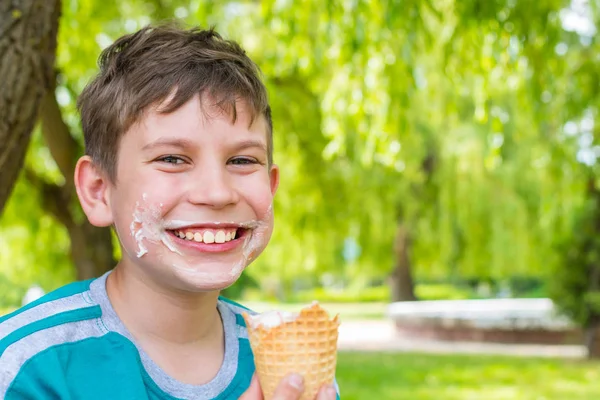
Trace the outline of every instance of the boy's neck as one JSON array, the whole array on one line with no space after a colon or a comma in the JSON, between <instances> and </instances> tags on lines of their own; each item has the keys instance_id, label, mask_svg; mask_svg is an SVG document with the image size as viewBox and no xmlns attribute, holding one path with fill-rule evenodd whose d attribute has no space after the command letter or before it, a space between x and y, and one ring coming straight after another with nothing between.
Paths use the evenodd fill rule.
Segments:
<instances>
[{"instance_id":1,"label":"boy's neck","mask_svg":"<svg viewBox=\"0 0 600 400\"><path fill-rule=\"evenodd\" d=\"M223 331L220 316L217 309L218 291L213 292L197 293L192 296L188 294L172 292L163 289L154 284L150 279L140 279L131 268L124 268L119 264L108 276L106 286L108 296L115 311L126 327L137 338L147 339L171 345L183 346L192 345L215 340L222 340Z\"/></svg>"}]
</instances>

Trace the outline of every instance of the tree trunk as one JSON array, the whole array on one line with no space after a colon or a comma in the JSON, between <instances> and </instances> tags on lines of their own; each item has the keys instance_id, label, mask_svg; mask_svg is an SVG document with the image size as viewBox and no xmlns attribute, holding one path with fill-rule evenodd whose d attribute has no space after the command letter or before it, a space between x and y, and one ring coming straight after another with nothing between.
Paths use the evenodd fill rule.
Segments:
<instances>
[{"instance_id":1,"label":"tree trunk","mask_svg":"<svg viewBox=\"0 0 600 400\"><path fill-rule=\"evenodd\" d=\"M0 0L0 109L2 116L0 123L0 214L3 209L21 169L42 98L51 86L52 81L56 47L56 41L61 5L59 0L24 0L18 1Z\"/></svg>"},{"instance_id":2,"label":"tree trunk","mask_svg":"<svg viewBox=\"0 0 600 400\"><path fill-rule=\"evenodd\" d=\"M411 242L408 230L402 223L399 223L396 235L394 248L395 258L395 265L390 278L391 296L393 301L413 301L417 299L414 293L414 284L411 269L411 261L410 252Z\"/></svg>"},{"instance_id":3,"label":"tree trunk","mask_svg":"<svg viewBox=\"0 0 600 400\"><path fill-rule=\"evenodd\" d=\"M600 346L598 342L598 329L600 328L600 324L596 320L596 322L590 324L585 330L585 344L587 351L587 357L590 359L596 359L600 358Z\"/></svg>"},{"instance_id":4,"label":"tree trunk","mask_svg":"<svg viewBox=\"0 0 600 400\"><path fill-rule=\"evenodd\" d=\"M398 203L396 208L397 214L398 224L394 246L395 264L390 277L390 288L392 301L412 301L417 300L414 290L414 283L412 275L412 267L411 250L412 244L410 226L416 226L415 222L424 216L423 208L412 214L412 224L407 222L410 216L402 204ZM421 169L426 177L422 183L412 185L412 195L423 204L435 204L438 194L438 189L434 180L434 176L437 166L437 146L430 139L427 149L427 153L421 163Z\"/></svg>"}]
</instances>

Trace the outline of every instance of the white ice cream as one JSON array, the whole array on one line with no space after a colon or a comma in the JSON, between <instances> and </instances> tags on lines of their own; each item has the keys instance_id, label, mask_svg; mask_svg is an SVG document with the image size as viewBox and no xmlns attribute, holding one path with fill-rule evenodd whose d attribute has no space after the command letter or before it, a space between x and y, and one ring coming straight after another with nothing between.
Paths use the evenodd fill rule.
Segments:
<instances>
[{"instance_id":1,"label":"white ice cream","mask_svg":"<svg viewBox=\"0 0 600 400\"><path fill-rule=\"evenodd\" d=\"M255 329L259 326L263 326L265 328L273 328L285 323L295 321L299 317L300 313L283 311L272 310L274 311L269 311L259 314L249 316L249 321L253 329ZM313 300L312 304L304 308L311 307L319 302Z\"/></svg>"},{"instance_id":2,"label":"white ice cream","mask_svg":"<svg viewBox=\"0 0 600 400\"><path fill-rule=\"evenodd\" d=\"M161 215L162 202L158 208L147 203L147 194L143 193L142 202L137 202L133 215L133 219L130 225L131 235L135 238L138 248L137 257L139 258L146 254L148 250L144 242L146 240L153 242L161 242L171 251L181 255L174 245L170 236L164 230Z\"/></svg>"},{"instance_id":3,"label":"white ice cream","mask_svg":"<svg viewBox=\"0 0 600 400\"><path fill-rule=\"evenodd\" d=\"M250 323L255 330L257 327L262 326L265 328L273 328L278 326L284 323L291 322L295 321L299 314L300 313L295 313L283 311L268 311L263 313L251 316L250 317Z\"/></svg>"},{"instance_id":4,"label":"white ice cream","mask_svg":"<svg viewBox=\"0 0 600 400\"><path fill-rule=\"evenodd\" d=\"M144 193L141 200L137 202L132 215L132 221L130 225L130 234L134 239L137 246L136 257L141 258L149 252L148 243L161 243L170 251L182 257L171 265L176 269L189 275L193 275L196 280L200 279L206 282L212 281L215 277L215 273L208 273L199 268L195 258L186 258L175 241L175 236L168 232L191 226L198 225L199 221L173 220L167 220L163 218L163 203L156 205L149 200L148 195ZM223 224L233 225L250 230L243 239L241 257L226 273L232 278L237 279L244 269L248 265L257 257L268 242L268 234L273 222L273 208L271 204L260 220L254 220L239 222L229 221L205 221L216 226ZM219 274L216 279L222 279ZM120 232L116 232L120 237Z\"/></svg>"}]
</instances>

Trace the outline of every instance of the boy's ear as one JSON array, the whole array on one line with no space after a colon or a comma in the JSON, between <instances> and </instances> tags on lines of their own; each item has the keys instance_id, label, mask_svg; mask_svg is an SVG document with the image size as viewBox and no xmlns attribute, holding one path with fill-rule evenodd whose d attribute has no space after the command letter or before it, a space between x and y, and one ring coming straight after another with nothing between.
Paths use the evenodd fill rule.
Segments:
<instances>
[{"instance_id":1,"label":"boy's ear","mask_svg":"<svg viewBox=\"0 0 600 400\"><path fill-rule=\"evenodd\" d=\"M270 177L270 183L272 195L274 196L278 188L279 182L279 168L277 165L273 164L270 169L269 173Z\"/></svg>"},{"instance_id":2,"label":"boy's ear","mask_svg":"<svg viewBox=\"0 0 600 400\"><path fill-rule=\"evenodd\" d=\"M101 227L110 226L113 222L112 212L110 206L109 196L110 188L110 182L106 176L94 163L90 157L86 155L80 158L77 163L74 176L76 191L82 207L90 223L95 226Z\"/></svg>"}]
</instances>

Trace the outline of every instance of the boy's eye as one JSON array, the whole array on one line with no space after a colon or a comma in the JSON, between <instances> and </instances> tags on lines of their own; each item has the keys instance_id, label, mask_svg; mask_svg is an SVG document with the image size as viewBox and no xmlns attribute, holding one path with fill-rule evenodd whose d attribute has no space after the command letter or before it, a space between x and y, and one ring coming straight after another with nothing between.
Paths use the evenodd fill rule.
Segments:
<instances>
[{"instance_id":1,"label":"boy's eye","mask_svg":"<svg viewBox=\"0 0 600 400\"><path fill-rule=\"evenodd\" d=\"M259 163L259 161L253 158L243 157L235 157L237 158L232 158L229 162L230 164L237 165L257 164Z\"/></svg>"},{"instance_id":2,"label":"boy's eye","mask_svg":"<svg viewBox=\"0 0 600 400\"><path fill-rule=\"evenodd\" d=\"M170 156L166 156L156 159L159 161L169 164L183 164L184 162L184 160L182 158L175 156L168 155Z\"/></svg>"}]
</instances>

